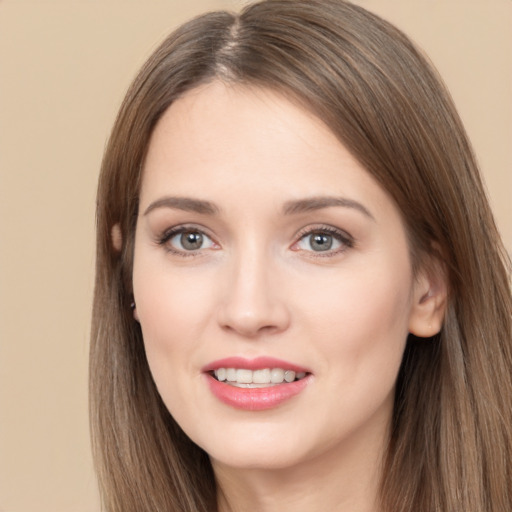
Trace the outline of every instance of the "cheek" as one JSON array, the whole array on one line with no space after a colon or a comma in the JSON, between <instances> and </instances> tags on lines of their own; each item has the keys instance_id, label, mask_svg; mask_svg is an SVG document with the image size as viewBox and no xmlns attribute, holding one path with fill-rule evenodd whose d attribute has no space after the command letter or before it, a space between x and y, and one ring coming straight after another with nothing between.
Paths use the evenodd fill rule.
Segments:
<instances>
[{"instance_id":1,"label":"cheek","mask_svg":"<svg viewBox=\"0 0 512 512\"><path fill-rule=\"evenodd\" d=\"M200 377L196 357L197 350L201 338L200 334L208 306L204 289L189 280L185 281L175 274L171 275L154 264L148 267L134 266L134 292L148 363L153 379L163 401L176 419L190 416L191 393L194 388L195 377Z\"/></svg>"},{"instance_id":2,"label":"cheek","mask_svg":"<svg viewBox=\"0 0 512 512\"><path fill-rule=\"evenodd\" d=\"M325 288L316 287L307 295L301 308L304 321L309 322L308 330L314 333L314 337L317 341L316 348L333 357L327 364L332 365L334 361L345 362L350 371L344 373L352 378L355 372L364 371L379 373L382 369L390 368L394 374L400 363L408 333L409 314L411 306L409 276L388 272L381 267L380 271L371 271L353 272L348 276L343 276L325 283Z\"/></svg>"},{"instance_id":3,"label":"cheek","mask_svg":"<svg viewBox=\"0 0 512 512\"><path fill-rule=\"evenodd\" d=\"M317 384L329 398L331 406L326 408L320 401L311 404L311 415L325 418L328 439L336 441L342 431L346 434L354 432L373 417L386 424L393 406L394 387L402 359L408 332L409 292L409 281L398 276L391 278L384 273L354 273L354 275L339 280L339 287L332 284L321 293L311 293L304 304L302 318L310 323L304 328L313 334L314 345L303 349L308 351L311 359L317 362Z\"/></svg>"},{"instance_id":4,"label":"cheek","mask_svg":"<svg viewBox=\"0 0 512 512\"><path fill-rule=\"evenodd\" d=\"M204 278L190 279L175 271L170 273L168 266L154 261L148 262L141 258L135 262L133 276L134 295L137 306L137 311L143 335L146 352L150 367L158 386L163 384L159 381L168 379L177 372L189 371L194 361L191 357L199 343L201 331L210 314L211 302L209 295L209 286L205 286Z\"/></svg>"}]
</instances>

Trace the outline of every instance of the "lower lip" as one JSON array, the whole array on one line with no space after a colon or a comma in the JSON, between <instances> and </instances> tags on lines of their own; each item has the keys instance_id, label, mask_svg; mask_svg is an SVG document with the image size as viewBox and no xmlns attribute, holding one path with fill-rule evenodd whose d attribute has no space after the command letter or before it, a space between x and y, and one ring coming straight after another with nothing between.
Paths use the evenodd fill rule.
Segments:
<instances>
[{"instance_id":1,"label":"lower lip","mask_svg":"<svg viewBox=\"0 0 512 512\"><path fill-rule=\"evenodd\" d=\"M274 408L286 401L299 394L309 383L311 375L290 383L285 383L262 388L241 388L233 386L217 380L209 374L205 374L207 378L209 387L214 395L222 402L237 409L252 411L260 411Z\"/></svg>"}]
</instances>

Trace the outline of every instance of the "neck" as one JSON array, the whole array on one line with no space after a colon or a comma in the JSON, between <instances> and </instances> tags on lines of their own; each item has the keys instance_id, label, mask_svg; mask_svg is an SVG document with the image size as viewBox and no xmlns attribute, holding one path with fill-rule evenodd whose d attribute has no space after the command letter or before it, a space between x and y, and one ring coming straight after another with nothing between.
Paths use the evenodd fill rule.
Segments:
<instances>
[{"instance_id":1,"label":"neck","mask_svg":"<svg viewBox=\"0 0 512 512\"><path fill-rule=\"evenodd\" d=\"M338 446L320 455L286 468L233 468L216 461L212 461L219 490L219 512L243 512L249 510L256 512L274 512L286 510L297 512L310 512L314 510L327 510L335 512L379 512L378 501L384 453L384 448L387 444L387 436L370 443L361 443L362 439L347 439L343 446Z\"/></svg>"}]
</instances>

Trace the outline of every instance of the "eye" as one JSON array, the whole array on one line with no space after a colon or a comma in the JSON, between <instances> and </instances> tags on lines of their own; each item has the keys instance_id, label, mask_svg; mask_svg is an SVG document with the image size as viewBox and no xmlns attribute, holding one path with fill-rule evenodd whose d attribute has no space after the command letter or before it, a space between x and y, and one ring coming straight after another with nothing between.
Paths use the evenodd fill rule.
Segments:
<instances>
[{"instance_id":1,"label":"eye","mask_svg":"<svg viewBox=\"0 0 512 512\"><path fill-rule=\"evenodd\" d=\"M312 229L302 234L299 240L294 245L291 249L320 253L326 253L326 255L336 254L345 250L348 248L353 246L353 239L347 234L337 229L330 227Z\"/></svg>"},{"instance_id":2,"label":"eye","mask_svg":"<svg viewBox=\"0 0 512 512\"><path fill-rule=\"evenodd\" d=\"M194 228L180 227L166 232L159 242L161 245L165 245L170 251L179 254L195 252L216 246L210 237L200 230Z\"/></svg>"}]
</instances>

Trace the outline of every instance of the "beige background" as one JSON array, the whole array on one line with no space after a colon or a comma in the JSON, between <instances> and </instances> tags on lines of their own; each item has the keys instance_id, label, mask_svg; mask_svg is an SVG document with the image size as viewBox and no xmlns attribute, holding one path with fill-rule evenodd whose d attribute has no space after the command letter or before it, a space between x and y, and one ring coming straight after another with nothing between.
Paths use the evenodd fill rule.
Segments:
<instances>
[{"instance_id":1,"label":"beige background","mask_svg":"<svg viewBox=\"0 0 512 512\"><path fill-rule=\"evenodd\" d=\"M116 111L130 79L157 43L176 25L196 13L220 7L239 8L243 1L111 0L0 0L0 512L90 512L99 510L89 450L87 408L87 351L94 258L94 202L96 181L103 148ZM360 4L395 22L426 50L445 78L466 124L482 166L497 219L509 251L512 247L512 30L512 0L358 0Z\"/></svg>"}]
</instances>

